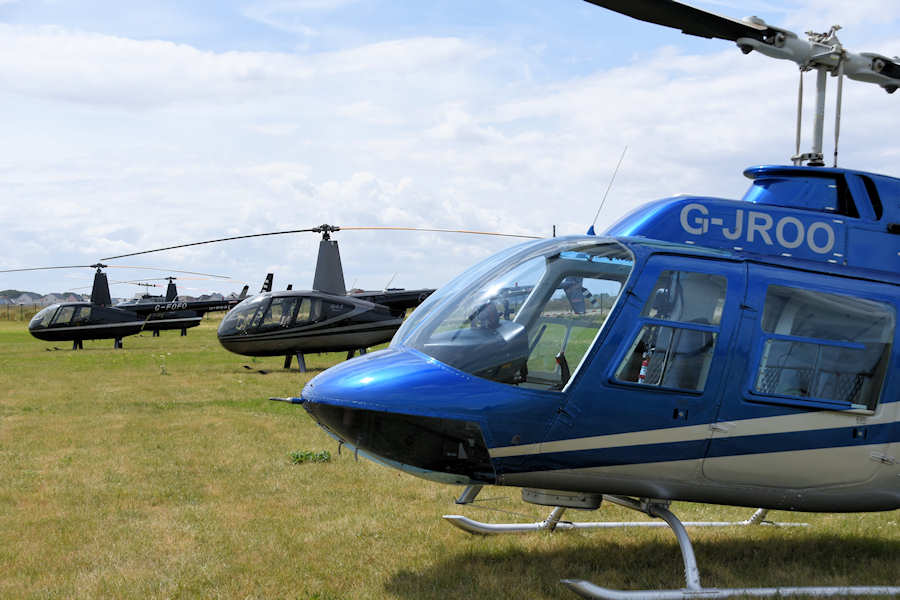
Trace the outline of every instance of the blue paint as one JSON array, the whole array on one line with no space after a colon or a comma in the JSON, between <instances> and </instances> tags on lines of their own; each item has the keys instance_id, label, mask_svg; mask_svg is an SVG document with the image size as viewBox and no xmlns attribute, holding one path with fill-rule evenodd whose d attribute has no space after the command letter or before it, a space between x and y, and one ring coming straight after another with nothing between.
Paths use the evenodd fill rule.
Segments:
<instances>
[{"instance_id":1,"label":"blue paint","mask_svg":"<svg viewBox=\"0 0 900 600\"><path fill-rule=\"evenodd\" d=\"M616 237L631 236L725 249L739 256L788 258L795 265L800 261L889 272L893 278L900 268L900 236L887 232L888 224L900 222L900 180L857 171L803 167L761 166L748 169L744 173L754 181L742 200L687 196L663 199L640 207L612 226L605 234ZM871 196L867 190L872 190L882 208L881 217L877 217Z\"/></svg>"},{"instance_id":2,"label":"blue paint","mask_svg":"<svg viewBox=\"0 0 900 600\"><path fill-rule=\"evenodd\" d=\"M857 406L832 400L761 393L753 390L766 340L784 340L858 352L866 347L860 341L824 340L797 333L764 332L761 322L770 285L862 299L893 311L894 335L877 410L894 414L900 395L900 334L896 325L900 304L900 236L889 231L889 223L900 223L900 180L857 171L760 165L744 172L753 182L742 200L682 196L649 203L621 220L603 236L575 236L525 243L483 262L438 291L408 318L388 349L341 364L314 378L302 393L305 402L478 424L487 447L497 450L519 446L646 431L693 427L694 434L717 423L737 423L743 420L797 416L828 410L831 415ZM500 274L537 257L573 262L587 244L619 244L631 256L618 299L579 367L562 390L528 388L479 377L453 367L411 347L434 329L435 319L446 319L472 291L489 285ZM626 440L615 448L541 453L536 445L519 456L494 457L491 462L497 475L754 455L762 457L778 452L900 443L900 425L896 421L867 425L864 413L847 416L847 427L730 437L709 435L683 442L630 445ZM716 336L707 376L700 390L659 387L617 378L617 369L628 357L640 332L653 326ZM688 272L726 280L725 296L717 322L677 322L650 316L645 310L665 272ZM395 466L415 473L417 467L395 461Z\"/></svg>"}]
</instances>

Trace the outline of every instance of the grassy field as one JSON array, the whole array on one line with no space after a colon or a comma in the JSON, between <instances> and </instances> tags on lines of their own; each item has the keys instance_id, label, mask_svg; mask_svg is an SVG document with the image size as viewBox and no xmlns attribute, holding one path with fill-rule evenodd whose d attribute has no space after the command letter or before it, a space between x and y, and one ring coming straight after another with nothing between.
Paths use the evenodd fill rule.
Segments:
<instances>
[{"instance_id":1,"label":"grassy field","mask_svg":"<svg viewBox=\"0 0 900 600\"><path fill-rule=\"evenodd\" d=\"M663 529L548 533L488 538L470 537L440 520L443 513L460 513L483 520L541 520L547 511L520 502L518 489L485 488L476 506L457 508L452 502L461 489L423 481L337 451L336 444L313 424L301 407L268 401L269 396L297 396L310 375L281 371L281 358L253 359L226 353L215 340L215 321L206 321L183 339L175 332L125 338L125 350L113 351L111 341L85 342L85 351L71 352L68 344L42 342L29 337L23 322L0 323L0 598L282 598L326 600L350 598L442 599L451 598L573 598L557 580L580 577L611 588L683 587L682 562L673 534ZM811 528L692 530L703 584L724 587L795 585L900 584L900 512L876 514L816 515L773 512L773 519L811 522ZM686 520L740 520L751 514L744 509L676 503L674 512ZM591 519L635 520L641 517L618 507L604 506L599 513L578 514ZM291 453L331 451L331 461L294 463ZM341 357L325 355L307 360L314 374Z\"/></svg>"}]
</instances>

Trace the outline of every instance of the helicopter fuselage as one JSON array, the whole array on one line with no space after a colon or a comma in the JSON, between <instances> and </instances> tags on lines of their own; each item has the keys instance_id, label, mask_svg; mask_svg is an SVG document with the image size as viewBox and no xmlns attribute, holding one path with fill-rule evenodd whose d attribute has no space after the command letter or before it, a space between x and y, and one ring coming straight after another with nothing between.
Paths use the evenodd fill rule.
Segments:
<instances>
[{"instance_id":1,"label":"helicopter fuselage","mask_svg":"<svg viewBox=\"0 0 900 600\"><path fill-rule=\"evenodd\" d=\"M169 301L162 300L124 303L110 306L103 306L89 302L82 302L55 304L42 309L32 319L29 325L29 332L38 339L49 341L71 341L105 339L118 339L145 331L182 330L198 326L205 312L230 309L236 304L236 300L212 301Z\"/></svg>"},{"instance_id":2,"label":"helicopter fuselage","mask_svg":"<svg viewBox=\"0 0 900 600\"><path fill-rule=\"evenodd\" d=\"M370 347L389 341L402 323L406 307L416 305L433 290L406 291L393 295L401 298L400 303L392 307L373 302L356 295L338 295L315 291L292 290L264 293L248 299L231 311L220 325L218 332L219 341L226 349L237 354L253 356L276 356L289 354L346 351ZM389 303L391 292L369 294L377 298L386 297Z\"/></svg>"},{"instance_id":3,"label":"helicopter fuselage","mask_svg":"<svg viewBox=\"0 0 900 600\"><path fill-rule=\"evenodd\" d=\"M111 306L101 306L87 302L53 304L38 312L32 319L29 325L29 332L38 339L49 341L68 341L121 338L139 333L144 328L145 319L128 310Z\"/></svg>"},{"instance_id":4,"label":"helicopter fuselage","mask_svg":"<svg viewBox=\"0 0 900 600\"><path fill-rule=\"evenodd\" d=\"M891 227L900 220L900 181L856 172L773 167L748 170L755 183L742 201L683 196L647 205L613 226L606 237L573 237L529 243L484 262L437 292L408 318L388 349L338 365L313 379L302 392L304 407L330 434L378 461L433 480L461 484L489 484L795 510L835 512L889 510L900 507L900 355L896 322L900 304L900 238ZM530 291L516 310L500 305L498 292L515 283ZM586 303L575 303L567 288L578 279Z\"/></svg>"}]
</instances>

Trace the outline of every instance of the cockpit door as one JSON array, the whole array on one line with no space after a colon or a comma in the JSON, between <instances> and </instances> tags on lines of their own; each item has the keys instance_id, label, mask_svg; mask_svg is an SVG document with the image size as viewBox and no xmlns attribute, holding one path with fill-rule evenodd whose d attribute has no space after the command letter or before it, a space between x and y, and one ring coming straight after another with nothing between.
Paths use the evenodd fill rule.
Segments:
<instances>
[{"instance_id":1,"label":"cockpit door","mask_svg":"<svg viewBox=\"0 0 900 600\"><path fill-rule=\"evenodd\" d=\"M589 350L585 364L568 390L569 394L542 448L545 453L556 452L577 468L590 468L596 475L653 482L654 492L637 489L633 492L665 497L665 481L680 482L699 477L700 464L706 451L723 381L723 370L744 291L744 266L738 262L682 256L654 255L648 259L608 332L599 344Z\"/></svg>"}]
</instances>

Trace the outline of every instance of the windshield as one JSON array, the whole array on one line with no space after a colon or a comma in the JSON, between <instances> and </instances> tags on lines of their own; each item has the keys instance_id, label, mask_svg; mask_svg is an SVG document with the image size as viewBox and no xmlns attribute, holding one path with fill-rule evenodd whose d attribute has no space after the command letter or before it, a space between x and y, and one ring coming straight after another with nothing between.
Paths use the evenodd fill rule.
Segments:
<instances>
[{"instance_id":1,"label":"windshield","mask_svg":"<svg viewBox=\"0 0 900 600\"><path fill-rule=\"evenodd\" d=\"M237 305L228 313L221 323L218 329L218 335L231 335L245 333L259 318L255 318L261 307L265 307L270 296L266 294L261 294L244 300Z\"/></svg>"},{"instance_id":2,"label":"windshield","mask_svg":"<svg viewBox=\"0 0 900 600\"><path fill-rule=\"evenodd\" d=\"M489 261L464 274L433 296L434 300L417 309L392 343L414 348L447 364L477 376L509 384L546 389L562 389L580 365L619 297L622 289L632 270L633 258L626 248L616 243L579 237L545 240L520 246L518 252L506 254L501 261Z\"/></svg>"},{"instance_id":3,"label":"windshield","mask_svg":"<svg viewBox=\"0 0 900 600\"><path fill-rule=\"evenodd\" d=\"M33 316L28 327L31 329L46 328L50 323L55 312L60 305L58 304L54 304L41 310Z\"/></svg>"}]
</instances>

